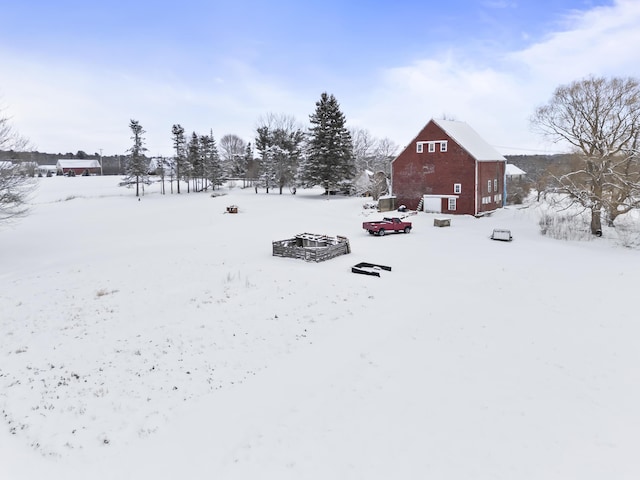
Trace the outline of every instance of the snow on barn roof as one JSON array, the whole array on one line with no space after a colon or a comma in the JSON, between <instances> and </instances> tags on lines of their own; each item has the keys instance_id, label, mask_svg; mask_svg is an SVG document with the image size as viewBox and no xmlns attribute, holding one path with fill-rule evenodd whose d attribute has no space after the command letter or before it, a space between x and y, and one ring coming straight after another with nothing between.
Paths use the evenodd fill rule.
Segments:
<instances>
[{"instance_id":1,"label":"snow on barn roof","mask_svg":"<svg viewBox=\"0 0 640 480\"><path fill-rule=\"evenodd\" d=\"M506 158L480 137L480 135L467 124L463 122L446 120L434 120L433 121L461 146L465 149L478 161L506 161Z\"/></svg>"},{"instance_id":2,"label":"snow on barn roof","mask_svg":"<svg viewBox=\"0 0 640 480\"><path fill-rule=\"evenodd\" d=\"M100 168L100 164L98 160L84 159L59 159L57 162L57 168Z\"/></svg>"},{"instance_id":3,"label":"snow on barn roof","mask_svg":"<svg viewBox=\"0 0 640 480\"><path fill-rule=\"evenodd\" d=\"M508 176L517 176L524 175L527 173L518 167L516 165L510 164L506 164L505 174Z\"/></svg>"}]
</instances>

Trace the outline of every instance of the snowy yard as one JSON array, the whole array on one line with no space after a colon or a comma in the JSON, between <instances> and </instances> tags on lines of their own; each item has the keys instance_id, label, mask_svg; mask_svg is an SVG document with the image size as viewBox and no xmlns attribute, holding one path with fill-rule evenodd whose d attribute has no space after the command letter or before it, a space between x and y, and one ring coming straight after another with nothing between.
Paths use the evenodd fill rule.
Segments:
<instances>
[{"instance_id":1,"label":"snowy yard","mask_svg":"<svg viewBox=\"0 0 640 480\"><path fill-rule=\"evenodd\" d=\"M7 479L392 479L640 479L640 360L637 292L640 281L640 251L619 246L608 237L582 242L556 241L539 234L537 208L507 208L487 218L451 217L451 227L434 228L432 214L412 215L413 232L374 238L361 229L362 221L383 215L363 208L366 198L323 197L317 189L283 196L233 188L214 198L209 193L160 196L154 185L139 202L130 190L118 187L119 177L40 178L31 214L14 225L0 227L0 478ZM271 256L271 243L304 232L348 236L353 253L317 264ZM362 261L393 266L378 278L351 274L351 266ZM490 241L493 228L511 229L514 242ZM239 205L239 214L226 214L228 205Z\"/></svg>"}]
</instances>

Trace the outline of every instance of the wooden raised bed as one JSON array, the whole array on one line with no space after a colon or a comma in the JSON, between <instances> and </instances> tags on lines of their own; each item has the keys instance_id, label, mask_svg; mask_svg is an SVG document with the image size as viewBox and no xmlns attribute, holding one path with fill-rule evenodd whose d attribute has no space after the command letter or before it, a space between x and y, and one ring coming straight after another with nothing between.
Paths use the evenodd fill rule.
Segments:
<instances>
[{"instance_id":1,"label":"wooden raised bed","mask_svg":"<svg viewBox=\"0 0 640 480\"><path fill-rule=\"evenodd\" d=\"M319 262L327 260L345 254L351 253L349 241L346 237L341 236L333 237L315 234L305 233L296 235L294 238L272 242L273 256L296 258L302 259L306 261Z\"/></svg>"}]
</instances>

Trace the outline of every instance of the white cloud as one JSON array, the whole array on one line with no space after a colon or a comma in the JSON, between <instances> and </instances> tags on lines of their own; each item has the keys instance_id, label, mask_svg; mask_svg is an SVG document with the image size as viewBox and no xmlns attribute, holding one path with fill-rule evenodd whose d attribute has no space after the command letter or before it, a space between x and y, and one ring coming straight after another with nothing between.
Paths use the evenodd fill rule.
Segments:
<instances>
[{"instance_id":1,"label":"white cloud","mask_svg":"<svg viewBox=\"0 0 640 480\"><path fill-rule=\"evenodd\" d=\"M216 138L231 132L251 142L256 121L268 112L292 115L306 123L323 88L337 95L350 125L365 128L378 137L387 137L402 146L406 144L430 118L446 115L468 123L503 153L512 154L540 151L557 151L558 147L543 143L543 139L531 132L528 119L538 105L545 103L558 85L590 75L623 76L636 74L640 59L640 1L618 0L611 6L594 8L583 13L575 12L563 21L562 28L522 50L479 55L452 50L376 73L363 72L362 78L371 79L368 83L347 78L338 71L324 70L325 65L316 65L318 75L308 73L296 83L262 71L236 60L222 64L202 66L196 74L182 76L168 68L164 71L131 73L87 66L79 61L36 58L0 48L0 62L4 72L12 72L2 77L3 100L13 118L15 128L43 151L62 152L81 149L91 153L102 148L105 154L123 154L130 145L129 118L137 118L146 130L147 146L151 154L171 154L170 126L180 122L188 132L204 133L212 129ZM494 2L494 6L508 6L508 2Z\"/></svg>"},{"instance_id":2,"label":"white cloud","mask_svg":"<svg viewBox=\"0 0 640 480\"><path fill-rule=\"evenodd\" d=\"M513 61L526 65L538 81L549 77L565 82L580 78L590 74L612 76L637 75L637 68L640 58L640 41L640 3L635 0L617 0L613 6L597 7L584 13L575 13L567 18L565 30L551 34L544 40L520 52L515 52L512 56Z\"/></svg>"},{"instance_id":3,"label":"white cloud","mask_svg":"<svg viewBox=\"0 0 640 480\"><path fill-rule=\"evenodd\" d=\"M253 138L254 124L260 116L272 111L289 113L300 109L295 97L269 79L239 63L226 64L223 75L210 76L210 82L191 83L168 72L164 77L134 75L126 72L106 71L89 71L83 64L73 63L59 64L53 71L50 64L25 61L0 51L4 67L20 74L9 77L2 85L6 96L12 99L8 106L16 129L31 139L33 144L41 151L65 153L82 149L91 154L103 148L104 154L123 154L130 146L129 119L138 119L145 130L146 143L150 154L171 155L171 125L180 122L187 132L208 133L211 128L217 139L228 133L234 133L251 142Z\"/></svg>"},{"instance_id":4,"label":"white cloud","mask_svg":"<svg viewBox=\"0 0 640 480\"><path fill-rule=\"evenodd\" d=\"M358 112L355 122L369 128L374 134L389 137L401 145L407 144L429 119L445 115L468 123L504 154L552 152L558 150L558 146L548 144L529 130L529 119L535 108L549 100L554 89L559 85L591 75L616 76L636 75L640 59L640 2L632 0L618 0L613 6L596 8L584 13L575 13L566 20L564 31L553 33L541 41L521 51L498 55L493 59L469 59L459 52L451 51L440 56L416 61L410 65L389 69L382 73L377 86L367 104Z\"/></svg>"}]
</instances>

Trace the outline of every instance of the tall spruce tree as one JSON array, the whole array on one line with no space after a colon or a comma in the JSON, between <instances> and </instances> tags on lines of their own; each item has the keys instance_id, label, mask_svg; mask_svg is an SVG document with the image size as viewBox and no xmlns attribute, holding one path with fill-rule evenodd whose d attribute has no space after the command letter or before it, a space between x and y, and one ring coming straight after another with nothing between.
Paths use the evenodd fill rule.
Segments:
<instances>
[{"instance_id":1,"label":"tall spruce tree","mask_svg":"<svg viewBox=\"0 0 640 480\"><path fill-rule=\"evenodd\" d=\"M223 175L221 162L215 139L212 131L210 131L210 135L201 135L200 137L201 153L203 157L204 171L204 179L209 182L205 184L205 191L210 182L212 189L223 184Z\"/></svg>"},{"instance_id":2,"label":"tall spruce tree","mask_svg":"<svg viewBox=\"0 0 640 480\"><path fill-rule=\"evenodd\" d=\"M144 146L144 139L143 135L145 131L138 121L131 119L129 126L132 132L133 146L127 150L129 154L126 161L125 178L127 184L135 183L137 198L140 194L140 183L148 183L149 165L149 160L144 153L147 150Z\"/></svg>"},{"instance_id":3,"label":"tall spruce tree","mask_svg":"<svg viewBox=\"0 0 640 480\"><path fill-rule=\"evenodd\" d=\"M346 120L335 97L324 92L316 105L316 111L310 117L311 126L309 130L309 138L307 146L307 157L301 168L300 177L301 183L308 188L317 185L323 186L326 194L344 184L350 184L355 175L355 169L351 136L345 125Z\"/></svg>"},{"instance_id":4,"label":"tall spruce tree","mask_svg":"<svg viewBox=\"0 0 640 480\"><path fill-rule=\"evenodd\" d=\"M173 162L176 181L177 183L177 193L180 194L180 182L182 174L182 170L186 168L186 141L184 133L184 128L179 124L174 124L172 127L173 145L175 152L174 162Z\"/></svg>"},{"instance_id":5,"label":"tall spruce tree","mask_svg":"<svg viewBox=\"0 0 640 480\"><path fill-rule=\"evenodd\" d=\"M199 136L193 131L191 138L187 146L187 157L189 168L189 177L187 181L188 184L190 179L193 184L193 188L194 192L199 191L198 183L198 179L202 178L203 170L203 164L201 156Z\"/></svg>"}]
</instances>

